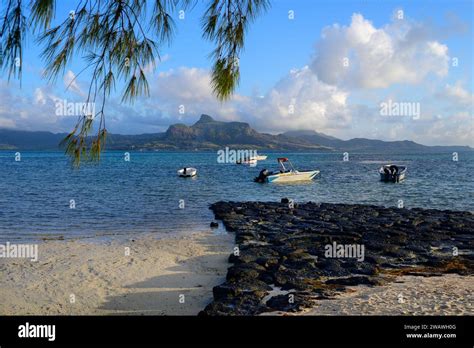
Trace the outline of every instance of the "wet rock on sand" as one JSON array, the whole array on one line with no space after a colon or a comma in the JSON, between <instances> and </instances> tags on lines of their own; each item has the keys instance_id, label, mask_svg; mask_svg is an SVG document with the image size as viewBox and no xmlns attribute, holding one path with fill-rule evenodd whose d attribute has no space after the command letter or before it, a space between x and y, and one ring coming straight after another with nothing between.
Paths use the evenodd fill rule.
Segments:
<instances>
[{"instance_id":1,"label":"wet rock on sand","mask_svg":"<svg viewBox=\"0 0 474 348\"><path fill-rule=\"evenodd\" d=\"M204 315L253 315L276 310L280 311L293 312L314 306L318 299L333 298L336 294L346 291L346 287L355 285L378 286L405 274L430 276L451 273L474 275L474 216L469 212L413 208L409 209L387 208L378 206L318 203L311 202L297 204L288 199L282 199L281 203L243 202L218 202L211 206L216 218L222 221L227 230L235 233L235 240L239 248L239 255L230 254L229 261L232 265L228 270L226 282L214 288L214 300L199 314ZM284 292L273 295L275 287Z\"/></svg>"}]
</instances>

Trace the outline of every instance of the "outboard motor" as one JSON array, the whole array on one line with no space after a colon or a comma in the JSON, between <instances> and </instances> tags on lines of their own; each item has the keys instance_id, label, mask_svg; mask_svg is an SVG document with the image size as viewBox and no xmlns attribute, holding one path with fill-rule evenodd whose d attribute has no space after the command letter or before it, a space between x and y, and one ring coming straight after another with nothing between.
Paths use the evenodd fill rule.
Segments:
<instances>
[{"instance_id":1,"label":"outboard motor","mask_svg":"<svg viewBox=\"0 0 474 348\"><path fill-rule=\"evenodd\" d=\"M270 173L265 169L262 169L259 174L259 176L254 179L254 181L260 183L264 183L266 178Z\"/></svg>"}]
</instances>

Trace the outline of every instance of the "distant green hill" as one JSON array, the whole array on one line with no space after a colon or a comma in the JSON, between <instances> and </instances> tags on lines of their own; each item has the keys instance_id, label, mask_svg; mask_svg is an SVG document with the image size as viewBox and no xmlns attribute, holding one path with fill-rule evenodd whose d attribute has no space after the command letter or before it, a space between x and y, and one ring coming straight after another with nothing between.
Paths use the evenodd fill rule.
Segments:
<instances>
[{"instance_id":1,"label":"distant green hill","mask_svg":"<svg viewBox=\"0 0 474 348\"><path fill-rule=\"evenodd\" d=\"M6 129L0 129L0 149L7 149L12 150L16 149L23 150L47 150L58 149L58 145L63 138L68 134L64 133L54 133L43 131L37 131L33 132L29 131L12 130Z\"/></svg>"},{"instance_id":2,"label":"distant green hill","mask_svg":"<svg viewBox=\"0 0 474 348\"><path fill-rule=\"evenodd\" d=\"M343 140L314 131L302 130L300 131L290 131L283 133L284 135L301 139L313 144L318 144L332 148L339 151L364 152L396 152L405 153L410 152L414 153L425 152L462 151L472 151L473 149L468 146L426 146L409 140L397 141L386 141L362 138L356 138L348 140Z\"/></svg>"},{"instance_id":3,"label":"distant green hill","mask_svg":"<svg viewBox=\"0 0 474 348\"><path fill-rule=\"evenodd\" d=\"M275 135L260 133L251 128L248 123L238 122L225 122L217 121L208 115L201 115L201 117L193 126L187 126L183 124L176 124L169 127L162 138L157 140L157 144L166 144L177 149L216 149L225 146L230 146L244 148L270 149L281 150L319 150L330 151L330 148L295 138L288 137L284 135Z\"/></svg>"},{"instance_id":4,"label":"distant green hill","mask_svg":"<svg viewBox=\"0 0 474 348\"><path fill-rule=\"evenodd\" d=\"M469 146L426 146L407 140L390 142L360 138L352 139L346 141L310 130L292 131L276 135L256 132L248 123L240 122L227 122L217 121L208 115L201 115L200 119L194 125L175 124L170 126L166 132L135 135L108 134L106 145L106 149L113 150L139 150L143 151L164 150L217 150L225 146L242 149L250 149L288 151L340 151L363 152L425 152L448 151L472 151ZM60 142L66 135L66 133L36 132L0 129L0 149L9 150L57 150Z\"/></svg>"}]
</instances>

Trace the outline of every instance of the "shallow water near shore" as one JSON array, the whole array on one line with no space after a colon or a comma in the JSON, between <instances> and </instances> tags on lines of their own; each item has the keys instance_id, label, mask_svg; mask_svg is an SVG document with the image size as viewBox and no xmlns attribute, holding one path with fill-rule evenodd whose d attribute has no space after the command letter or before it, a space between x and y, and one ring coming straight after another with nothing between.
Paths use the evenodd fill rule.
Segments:
<instances>
[{"instance_id":1,"label":"shallow water near shore","mask_svg":"<svg viewBox=\"0 0 474 348\"><path fill-rule=\"evenodd\" d=\"M206 230L213 217L208 205L220 200L245 201L278 201L285 196L300 201L371 204L396 207L401 199L406 208L414 207L473 211L473 153L459 153L459 161L452 161L452 153L399 155L363 154L349 154L349 161L344 162L342 153L267 153L269 159L259 162L256 167L217 163L217 153L131 152L130 162L124 161L124 152L106 152L99 165L87 165L77 170L72 169L63 152L21 152L21 161L15 162L15 151L0 151L0 241L83 238L87 237L127 235L142 233L154 233L158 236L173 235L183 231ZM273 170L277 168L276 157L288 156L298 170L317 169L322 172L314 182L290 185L253 183L252 179L264 168ZM393 163L408 166L407 179L399 185L379 182L378 169L382 163ZM198 168L198 176L191 179L178 178L176 171L185 165ZM75 209L70 209L71 199L75 204Z\"/></svg>"}]
</instances>

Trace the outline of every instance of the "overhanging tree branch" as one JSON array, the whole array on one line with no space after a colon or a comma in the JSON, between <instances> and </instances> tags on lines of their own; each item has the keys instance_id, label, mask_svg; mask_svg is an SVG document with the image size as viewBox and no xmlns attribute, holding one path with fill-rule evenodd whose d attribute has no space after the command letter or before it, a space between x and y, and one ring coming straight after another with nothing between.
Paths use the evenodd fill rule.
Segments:
<instances>
[{"instance_id":1,"label":"overhanging tree branch","mask_svg":"<svg viewBox=\"0 0 474 348\"><path fill-rule=\"evenodd\" d=\"M75 10L68 14L63 14L64 20L55 26L51 27L56 11L56 0L33 0L30 7L29 22L34 33L38 32L37 41L44 46L41 56L45 63L44 77L54 82L65 70L74 57L80 57L88 64L80 73L90 69L91 77L85 104L100 102L100 110L93 115L86 112L79 117L75 127L62 142L75 165L80 165L82 159L98 161L106 140L105 115L106 100L119 81L126 85L122 93L122 102L133 103L137 97L149 94L146 67L155 67L155 61L160 59L159 46L170 44L174 34L175 24L173 17L175 10L193 8L197 0L154 0L151 12L148 0L79 0ZM202 19L203 36L217 44L211 55L213 61L212 83L215 96L221 100L228 99L235 90L240 76L238 60L244 45L245 32L252 21L269 7L269 0L210 0ZM8 80L12 76L21 80L22 66L22 49L28 27L22 0L2 0L5 9L0 18L0 40L2 47L1 71L8 70ZM95 119L99 119L97 134L93 138L89 135Z\"/></svg>"}]
</instances>

